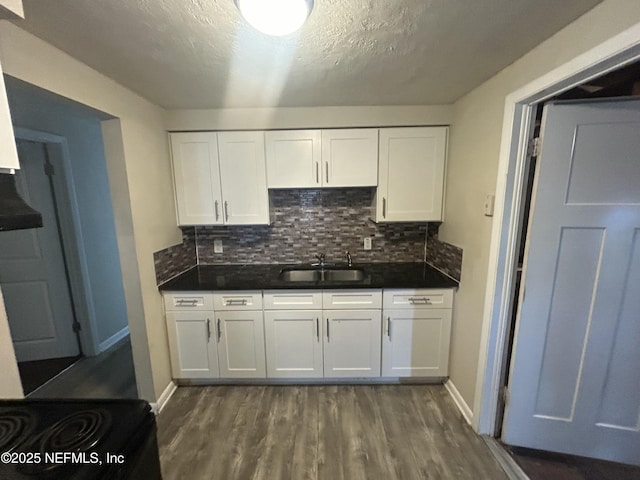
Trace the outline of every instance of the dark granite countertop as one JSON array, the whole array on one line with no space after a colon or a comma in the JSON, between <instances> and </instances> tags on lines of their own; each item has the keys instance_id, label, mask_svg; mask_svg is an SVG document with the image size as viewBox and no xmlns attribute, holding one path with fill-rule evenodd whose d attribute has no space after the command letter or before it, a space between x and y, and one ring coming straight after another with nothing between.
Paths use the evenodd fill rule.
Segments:
<instances>
[{"instance_id":1,"label":"dark granite countertop","mask_svg":"<svg viewBox=\"0 0 640 480\"><path fill-rule=\"evenodd\" d=\"M364 270L364 279L357 281L336 281L294 282L280 280L279 275L283 268L309 268L309 265L293 265L289 264L261 265L252 264L238 265L202 265L196 266L159 286L160 291L219 290L259 290L282 289L343 289L374 288L457 288L459 283L426 263L372 263L370 264L354 264L351 268ZM345 268L347 265L338 265Z\"/></svg>"}]
</instances>

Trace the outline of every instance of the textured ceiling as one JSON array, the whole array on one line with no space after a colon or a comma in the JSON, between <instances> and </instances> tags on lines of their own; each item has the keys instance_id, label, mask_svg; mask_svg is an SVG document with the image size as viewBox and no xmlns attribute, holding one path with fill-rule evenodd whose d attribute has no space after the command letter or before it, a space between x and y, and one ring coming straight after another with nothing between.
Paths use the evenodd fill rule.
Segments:
<instances>
[{"instance_id":1,"label":"textured ceiling","mask_svg":"<svg viewBox=\"0 0 640 480\"><path fill-rule=\"evenodd\" d=\"M290 106L417 105L451 103L481 83L602 0L317 0L313 12L301 30L288 37L272 38L252 30L241 18L232 0L24 0L26 20L15 23L159 105L170 108L200 108Z\"/></svg>"}]
</instances>

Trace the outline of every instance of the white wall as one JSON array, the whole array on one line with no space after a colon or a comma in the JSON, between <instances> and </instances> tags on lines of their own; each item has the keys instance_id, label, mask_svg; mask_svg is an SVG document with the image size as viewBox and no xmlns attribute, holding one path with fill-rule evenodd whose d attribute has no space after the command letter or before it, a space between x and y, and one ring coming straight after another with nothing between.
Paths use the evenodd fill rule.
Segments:
<instances>
[{"instance_id":1,"label":"white wall","mask_svg":"<svg viewBox=\"0 0 640 480\"><path fill-rule=\"evenodd\" d=\"M14 77L118 118L109 121L104 139L111 194L114 201L114 212L121 265L139 394L147 400L155 401L169 384L171 380L166 329L163 319L160 296L155 283L153 252L181 242L181 233L176 226L167 139L163 123L163 111L159 108L82 63L8 22L0 22L1 60L5 73ZM5 380L5 370L0 373L0 383Z\"/></svg>"},{"instance_id":2,"label":"white wall","mask_svg":"<svg viewBox=\"0 0 640 480\"><path fill-rule=\"evenodd\" d=\"M84 243L91 296L98 344L104 342L127 326L127 315L111 200L100 120L71 106L63 105L37 91L34 87L26 88L9 78L7 85L11 114L14 126L55 134L67 138L73 181L77 198L81 233Z\"/></svg>"},{"instance_id":3,"label":"white wall","mask_svg":"<svg viewBox=\"0 0 640 480\"><path fill-rule=\"evenodd\" d=\"M1 290L0 293L0 365L2 365L0 372L0 398L22 398L24 395L15 358L15 353L9 329L9 325Z\"/></svg>"},{"instance_id":4,"label":"white wall","mask_svg":"<svg viewBox=\"0 0 640 480\"><path fill-rule=\"evenodd\" d=\"M171 110L166 112L166 128L170 131L215 130L276 129L298 128L404 126L417 125L450 125L452 117L453 109L451 105L435 105L431 106L379 106L357 107L321 107L275 108L217 109L189 110Z\"/></svg>"},{"instance_id":5,"label":"white wall","mask_svg":"<svg viewBox=\"0 0 640 480\"><path fill-rule=\"evenodd\" d=\"M505 100L508 94L640 21L640 2L625 0L606 0L598 6L544 42L510 66L459 100L454 106L453 126L450 132L445 221L440 230L440 239L458 245L464 249L461 285L455 299L450 370L451 379L468 405L478 409L473 405L479 354L485 356L487 352L479 352L491 235L492 219L482 214L484 195L495 191L498 160Z\"/></svg>"}]
</instances>

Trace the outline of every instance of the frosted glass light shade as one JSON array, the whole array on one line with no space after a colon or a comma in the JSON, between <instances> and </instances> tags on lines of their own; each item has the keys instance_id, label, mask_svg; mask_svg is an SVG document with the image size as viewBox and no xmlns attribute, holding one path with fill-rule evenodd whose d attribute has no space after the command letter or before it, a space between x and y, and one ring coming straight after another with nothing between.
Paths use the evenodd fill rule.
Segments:
<instances>
[{"instance_id":1,"label":"frosted glass light shade","mask_svg":"<svg viewBox=\"0 0 640 480\"><path fill-rule=\"evenodd\" d=\"M313 0L234 0L242 15L249 24L258 30L269 35L276 36L283 36L292 33L300 28L304 23L308 17L313 7Z\"/></svg>"}]
</instances>

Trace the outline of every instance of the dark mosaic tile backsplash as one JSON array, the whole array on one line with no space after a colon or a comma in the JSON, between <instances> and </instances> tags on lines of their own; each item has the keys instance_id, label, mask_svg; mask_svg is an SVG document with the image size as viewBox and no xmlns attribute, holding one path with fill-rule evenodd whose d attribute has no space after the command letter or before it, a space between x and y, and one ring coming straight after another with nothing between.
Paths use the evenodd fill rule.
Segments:
<instances>
[{"instance_id":1,"label":"dark mosaic tile backsplash","mask_svg":"<svg viewBox=\"0 0 640 480\"><path fill-rule=\"evenodd\" d=\"M420 262L425 260L459 280L462 250L458 248L437 240L438 223L429 225L429 238L427 242L427 223L375 224L370 220L374 189L368 188L349 188L345 189L302 189L269 191L272 207L272 225L266 226L193 227L183 229L184 242L154 254L158 284L197 264L215 264L311 263L315 261L314 254L325 253L327 262L346 262L346 250L350 251L355 263L406 262ZM222 239L223 254L214 253L213 244L214 239ZM363 250L364 237L372 237L372 251Z\"/></svg>"},{"instance_id":2,"label":"dark mosaic tile backsplash","mask_svg":"<svg viewBox=\"0 0 640 480\"><path fill-rule=\"evenodd\" d=\"M440 223L430 223L428 227L428 233L426 251L426 259L428 263L437 268L456 280L460 281L461 277L461 271L463 250L460 248L442 241L438 240L438 232Z\"/></svg>"},{"instance_id":3,"label":"dark mosaic tile backsplash","mask_svg":"<svg viewBox=\"0 0 640 480\"><path fill-rule=\"evenodd\" d=\"M270 226L196 227L196 236L199 264L258 263L309 263L315 261L314 254L325 253L327 262L342 262L346 260L345 252L350 250L354 262L399 262L422 261L425 255L424 244L426 233L426 224L395 224L377 225L370 220L373 192L370 188L352 189L272 190L271 195L273 221ZM213 253L213 239L222 239L224 252L220 254ZM363 237L372 237L372 251L363 251Z\"/></svg>"},{"instance_id":4,"label":"dark mosaic tile backsplash","mask_svg":"<svg viewBox=\"0 0 640 480\"><path fill-rule=\"evenodd\" d=\"M157 284L160 284L191 268L197 264L196 246L195 237L195 228L183 228L183 243L168 248L154 253L154 262Z\"/></svg>"}]
</instances>

